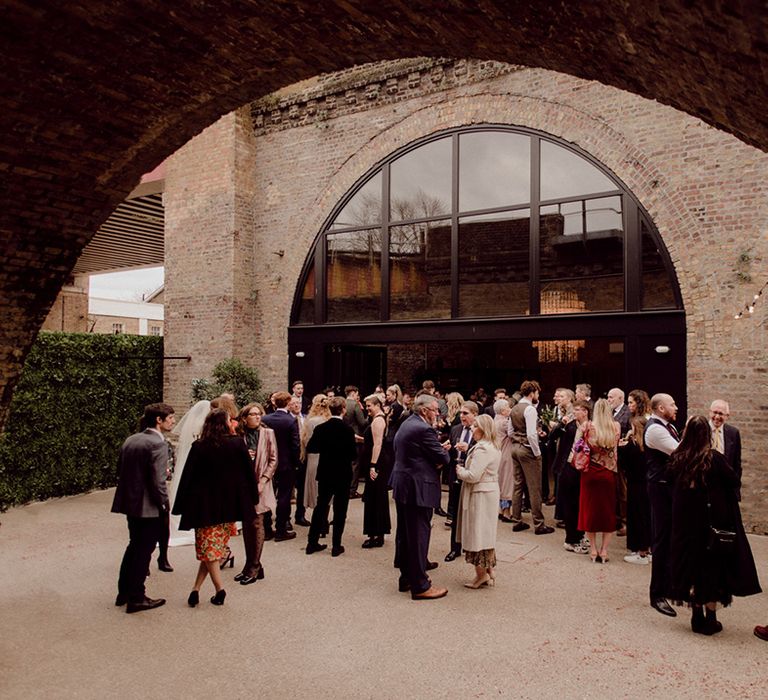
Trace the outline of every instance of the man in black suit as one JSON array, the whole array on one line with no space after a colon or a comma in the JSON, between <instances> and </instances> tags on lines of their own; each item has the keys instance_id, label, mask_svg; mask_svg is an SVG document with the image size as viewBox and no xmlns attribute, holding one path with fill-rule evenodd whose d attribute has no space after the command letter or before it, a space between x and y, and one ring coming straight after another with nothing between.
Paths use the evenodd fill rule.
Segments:
<instances>
[{"instance_id":1,"label":"man in black suit","mask_svg":"<svg viewBox=\"0 0 768 700\"><path fill-rule=\"evenodd\" d=\"M292 396L301 400L301 414L305 416L307 415L311 406L311 398L306 395L303 381L299 380L295 380L292 384Z\"/></svg>"},{"instance_id":2,"label":"man in black suit","mask_svg":"<svg viewBox=\"0 0 768 700\"><path fill-rule=\"evenodd\" d=\"M158 607L166 603L165 599L151 599L146 596L144 583L148 572L150 560L163 528L163 518L170 508L166 484L166 474L169 453L163 433L172 430L175 420L174 409L165 403L146 405L141 422L141 431L127 438L120 451L118 463L118 482L111 511L126 514L129 533L129 542L122 560L118 582L118 593L115 603L118 607L127 603L127 613L133 613Z\"/></svg>"},{"instance_id":3,"label":"man in black suit","mask_svg":"<svg viewBox=\"0 0 768 700\"><path fill-rule=\"evenodd\" d=\"M626 472L622 464L623 451L619 450L618 457L618 467L616 481L616 496L617 536L626 536L627 498ZM630 412L628 406L624 403L625 393L619 388L612 388L607 395L607 400L613 412L613 420L620 425L620 436L624 439L630 428Z\"/></svg>"},{"instance_id":4,"label":"man in black suit","mask_svg":"<svg viewBox=\"0 0 768 700\"><path fill-rule=\"evenodd\" d=\"M329 400L330 419L316 427L306 449L308 453L320 453L316 478L318 482L318 494L316 506L313 510L306 553L311 554L325 549L327 545L319 543L319 538L328 520L330 502L333 497L333 511L332 556L336 557L343 553L342 539L349 502L349 485L352 474L352 463L357 457L357 452L354 429L342 421L346 408L346 400L341 397L335 397Z\"/></svg>"},{"instance_id":5,"label":"man in black suit","mask_svg":"<svg viewBox=\"0 0 768 700\"><path fill-rule=\"evenodd\" d=\"M727 423L730 414L728 402L720 399L715 399L710 406L710 426L712 430L712 448L722 453L738 477L737 499L741 501L741 479L742 475L741 452L741 439L739 429Z\"/></svg>"},{"instance_id":6,"label":"man in black suit","mask_svg":"<svg viewBox=\"0 0 768 700\"><path fill-rule=\"evenodd\" d=\"M456 475L456 466L464 463L467 452L474 442L471 426L478 414L478 405L472 401L463 403L460 409L460 423L452 427L449 434L449 441L451 445L449 466L450 478L448 509L448 517L451 522L451 549L445 557L446 562L452 561L461 555L461 543L457 541L457 517L461 487L461 482Z\"/></svg>"},{"instance_id":7,"label":"man in black suit","mask_svg":"<svg viewBox=\"0 0 768 700\"><path fill-rule=\"evenodd\" d=\"M426 573L433 510L440 505L441 491L439 469L449 462L450 442L440 443L433 425L439 413L438 400L430 394L422 394L413 402L413 414L401 424L394 441L395 461L389 483L396 506L397 516L395 567L400 568L399 591L410 591L413 600L425 600L445 597L447 589L433 587Z\"/></svg>"},{"instance_id":8,"label":"man in black suit","mask_svg":"<svg viewBox=\"0 0 768 700\"><path fill-rule=\"evenodd\" d=\"M276 410L262 418L262 424L274 430L277 448L278 462L273 479L277 502L274 540L278 542L295 538L296 534L292 529L290 521L291 499L300 462L300 449L298 424L296 418L286 410L291 397L288 392L283 391L273 394L272 399ZM271 539L272 529L272 514L268 512L265 516L265 539Z\"/></svg>"}]
</instances>

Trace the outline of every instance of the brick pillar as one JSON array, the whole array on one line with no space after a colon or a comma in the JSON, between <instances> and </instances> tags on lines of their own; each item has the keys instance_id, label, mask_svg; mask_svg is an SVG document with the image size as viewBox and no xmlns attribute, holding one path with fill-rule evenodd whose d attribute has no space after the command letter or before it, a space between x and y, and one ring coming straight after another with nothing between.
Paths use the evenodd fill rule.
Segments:
<instances>
[{"instance_id":1,"label":"brick pillar","mask_svg":"<svg viewBox=\"0 0 768 700\"><path fill-rule=\"evenodd\" d=\"M235 356L249 366L258 367L253 280L254 252L253 202L254 142L247 107L227 115L206 129L168 159L164 198L165 216L165 355L191 355L191 362L172 360L165 361L164 397L181 415L190 406L191 383L194 378L208 377L217 362Z\"/></svg>"}]
</instances>

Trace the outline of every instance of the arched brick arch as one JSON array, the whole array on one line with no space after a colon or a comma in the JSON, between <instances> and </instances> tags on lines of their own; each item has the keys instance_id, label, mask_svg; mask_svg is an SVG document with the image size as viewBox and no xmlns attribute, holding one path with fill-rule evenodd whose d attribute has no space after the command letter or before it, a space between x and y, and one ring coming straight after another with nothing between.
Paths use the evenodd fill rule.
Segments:
<instances>
[{"instance_id":1,"label":"arched brick arch","mask_svg":"<svg viewBox=\"0 0 768 700\"><path fill-rule=\"evenodd\" d=\"M702 8L681 0L660 4L625 4L612 2L511 4L505 0L414 5L403 0L374 3L289 1L267 5L256 0L182 1L172 5L154 0L101 0L80 4L21 0L3 9L2 53L4 62L0 85L0 171L3 179L0 236L3 244L0 307L0 424L25 356L49 308L78 255L103 220L141 176L219 116L259 96L309 76L372 61L418 55L470 57L541 67L599 81L675 106L762 149L768 146L768 126L763 115L768 85L758 77L768 54L765 39L768 20L760 2L749 0L726 10Z\"/></svg>"}]
</instances>

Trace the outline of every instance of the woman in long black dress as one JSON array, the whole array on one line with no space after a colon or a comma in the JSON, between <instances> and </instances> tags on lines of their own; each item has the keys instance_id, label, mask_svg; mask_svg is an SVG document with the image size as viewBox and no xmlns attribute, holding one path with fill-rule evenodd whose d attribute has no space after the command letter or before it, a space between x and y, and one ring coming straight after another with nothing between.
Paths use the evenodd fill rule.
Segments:
<instances>
[{"instance_id":1,"label":"woman in long black dress","mask_svg":"<svg viewBox=\"0 0 768 700\"><path fill-rule=\"evenodd\" d=\"M717 605L729 606L733 596L747 596L761 592L752 554L742 523L737 497L738 479L724 457L711 447L711 430L706 416L694 416L688 421L679 446L670 459L670 470L676 479L673 496L671 544L672 586L669 597L679 604L688 603L692 608L691 628L694 632L709 635L722 631L722 625L716 618ZM724 543L713 533L712 528L733 534L732 543Z\"/></svg>"},{"instance_id":2,"label":"woman in long black dress","mask_svg":"<svg viewBox=\"0 0 768 700\"><path fill-rule=\"evenodd\" d=\"M383 547L385 535L390 533L391 527L388 488L388 483L391 466L391 459L386 440L387 422L379 396L372 395L365 398L365 405L371 420L364 434L364 440L361 458L361 472L365 474L365 485L362 498L364 505L363 533L369 537L362 543L363 548Z\"/></svg>"},{"instance_id":3,"label":"woman in long black dress","mask_svg":"<svg viewBox=\"0 0 768 700\"><path fill-rule=\"evenodd\" d=\"M650 563L649 553L651 538L651 520L650 505L647 489L647 467L643 439L644 429L647 421L644 415L631 417L630 430L625 438L619 442L619 458L627 478L627 547L631 552L623 558L627 563L646 565Z\"/></svg>"}]
</instances>

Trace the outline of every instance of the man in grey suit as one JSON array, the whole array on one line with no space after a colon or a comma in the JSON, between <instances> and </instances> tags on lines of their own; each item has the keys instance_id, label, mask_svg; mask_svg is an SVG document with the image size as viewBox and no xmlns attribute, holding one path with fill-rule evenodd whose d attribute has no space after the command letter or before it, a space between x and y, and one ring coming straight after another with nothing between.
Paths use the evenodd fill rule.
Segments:
<instances>
[{"instance_id":1,"label":"man in grey suit","mask_svg":"<svg viewBox=\"0 0 768 700\"><path fill-rule=\"evenodd\" d=\"M742 473L741 454L742 450L740 433L738 429L727 422L730 415L728 402L721 399L716 399L710 405L710 427L712 431L712 447L725 456L726 460L734 471L738 479L737 498L741 501L741 481Z\"/></svg>"},{"instance_id":2,"label":"man in grey suit","mask_svg":"<svg viewBox=\"0 0 768 700\"><path fill-rule=\"evenodd\" d=\"M413 414L402 423L394 439L395 462L389 483L396 506L397 518L395 566L400 569L399 591L404 592L410 591L413 600L426 600L444 597L448 589L434 587L426 573L428 550L433 509L440 505L441 491L439 469L449 463L450 442L440 443L433 425L439 413L437 398L429 394L421 394L413 403Z\"/></svg>"},{"instance_id":3,"label":"man in grey suit","mask_svg":"<svg viewBox=\"0 0 768 700\"><path fill-rule=\"evenodd\" d=\"M163 517L169 510L169 501L166 486L166 473L169 452L162 432L170 432L175 422L174 409L167 404L157 403L145 406L140 426L142 431L127 438L121 449L118 464L118 482L111 511L126 514L129 533L129 541L121 564L118 582L118 593L115 603L118 607L127 603L127 613L133 613L158 607L165 603L165 599L151 599L146 596L144 583L148 572L151 556L162 530Z\"/></svg>"}]
</instances>

